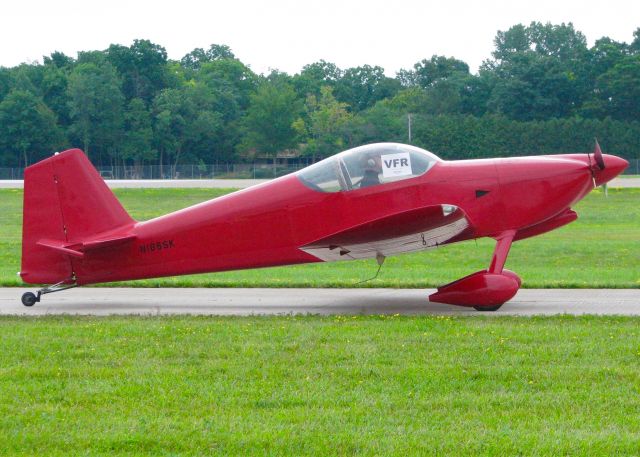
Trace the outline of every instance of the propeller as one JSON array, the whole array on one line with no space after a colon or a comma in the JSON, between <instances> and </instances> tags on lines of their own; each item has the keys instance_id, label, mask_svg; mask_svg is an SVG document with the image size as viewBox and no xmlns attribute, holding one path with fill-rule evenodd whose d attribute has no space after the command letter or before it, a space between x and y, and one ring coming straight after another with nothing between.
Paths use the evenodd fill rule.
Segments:
<instances>
[{"instance_id":1,"label":"propeller","mask_svg":"<svg viewBox=\"0 0 640 457\"><path fill-rule=\"evenodd\" d=\"M600 171L605 169L605 164L602 152L599 144L597 138L595 140L595 146L593 154L595 162L593 165L591 159L591 154L587 152L589 162L590 170L591 171L594 188L596 187L596 183L595 176L596 167Z\"/></svg>"},{"instance_id":2,"label":"propeller","mask_svg":"<svg viewBox=\"0 0 640 457\"><path fill-rule=\"evenodd\" d=\"M605 169L605 165L603 155L599 144L596 138L595 141L595 145L594 156L596 163L601 171Z\"/></svg>"}]
</instances>

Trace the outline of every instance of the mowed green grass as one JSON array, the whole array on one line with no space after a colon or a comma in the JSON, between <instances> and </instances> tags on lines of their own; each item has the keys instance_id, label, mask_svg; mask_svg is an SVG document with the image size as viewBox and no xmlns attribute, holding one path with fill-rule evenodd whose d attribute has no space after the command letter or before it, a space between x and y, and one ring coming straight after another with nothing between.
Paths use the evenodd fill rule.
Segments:
<instances>
[{"instance_id":1,"label":"mowed green grass","mask_svg":"<svg viewBox=\"0 0 640 457\"><path fill-rule=\"evenodd\" d=\"M580 218L572 224L547 234L518 242L513 245L506 267L518 273L524 280L523 287L532 288L572 287L583 288L640 288L640 189L609 189L608 199L600 189L593 192L575 208ZM157 279L125 283L130 286L160 287L364 287L426 288L441 285L488 266L495 241L483 239L444 247L436 250L388 258L377 280L357 284L373 276L377 268L375 260L306 265ZM115 193L135 219L144 220L219 196L232 190L202 189L118 189ZM19 270L20 252L22 190L0 190L0 285L17 286L22 283L15 273Z\"/></svg>"},{"instance_id":2,"label":"mowed green grass","mask_svg":"<svg viewBox=\"0 0 640 457\"><path fill-rule=\"evenodd\" d=\"M619 317L417 317L383 316L317 317L183 317L161 318L125 317L95 318L63 317L38 318L0 317L0 455L155 455L274 455L313 456L340 455L638 455L640 444L640 319Z\"/></svg>"}]
</instances>

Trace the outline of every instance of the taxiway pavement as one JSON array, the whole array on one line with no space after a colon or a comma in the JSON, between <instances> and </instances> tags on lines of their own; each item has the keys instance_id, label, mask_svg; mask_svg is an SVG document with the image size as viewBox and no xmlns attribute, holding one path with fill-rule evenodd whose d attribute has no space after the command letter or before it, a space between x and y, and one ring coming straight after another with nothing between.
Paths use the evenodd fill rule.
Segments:
<instances>
[{"instance_id":1,"label":"taxiway pavement","mask_svg":"<svg viewBox=\"0 0 640 457\"><path fill-rule=\"evenodd\" d=\"M552 315L561 314L640 315L640 289L523 289L509 302L496 312L479 313L472 309L427 302L427 297L434 290L361 288L357 289L276 289L254 288L78 288L43 296L42 301L31 308L23 306L20 300L22 293L35 289L9 288L0 288L0 315L25 315L30 316L53 315L199 315L285 315L290 314L347 315L391 314L414 315Z\"/></svg>"}]
</instances>

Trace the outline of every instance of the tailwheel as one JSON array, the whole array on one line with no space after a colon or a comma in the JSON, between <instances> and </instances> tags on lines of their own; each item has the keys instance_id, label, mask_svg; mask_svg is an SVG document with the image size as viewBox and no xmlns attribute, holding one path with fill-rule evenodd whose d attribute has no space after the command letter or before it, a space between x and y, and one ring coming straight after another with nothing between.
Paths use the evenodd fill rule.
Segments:
<instances>
[{"instance_id":1,"label":"tailwheel","mask_svg":"<svg viewBox=\"0 0 640 457\"><path fill-rule=\"evenodd\" d=\"M30 292L25 292L22 296L21 300L24 306L28 306L28 307L32 306L37 302L39 301L39 297L37 297L34 293Z\"/></svg>"},{"instance_id":2,"label":"tailwheel","mask_svg":"<svg viewBox=\"0 0 640 457\"><path fill-rule=\"evenodd\" d=\"M37 293L27 292L23 294L21 300L24 306L28 306L29 307L40 301L42 295L61 291L76 287L75 278L74 279L68 280L63 281L56 284L45 287L37 291Z\"/></svg>"},{"instance_id":3,"label":"tailwheel","mask_svg":"<svg viewBox=\"0 0 640 457\"><path fill-rule=\"evenodd\" d=\"M487 311L490 312L496 311L502 307L502 304L498 304L500 305L490 306L473 306L474 309L478 311L485 312Z\"/></svg>"}]
</instances>

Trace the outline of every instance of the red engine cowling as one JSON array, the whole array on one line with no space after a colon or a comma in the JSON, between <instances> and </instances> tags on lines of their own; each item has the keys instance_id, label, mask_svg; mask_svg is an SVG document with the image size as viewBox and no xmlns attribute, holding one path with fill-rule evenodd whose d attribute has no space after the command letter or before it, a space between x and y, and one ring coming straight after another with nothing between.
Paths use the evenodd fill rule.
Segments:
<instances>
[{"instance_id":1,"label":"red engine cowling","mask_svg":"<svg viewBox=\"0 0 640 457\"><path fill-rule=\"evenodd\" d=\"M503 270L501 274L490 273L485 270L482 270L443 286L439 287L437 292L429 296L429 301L469 307L491 307L500 305L511 299L517 292L521 284L520 278L514 273L508 270Z\"/></svg>"}]
</instances>

